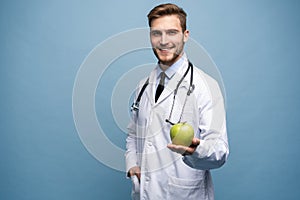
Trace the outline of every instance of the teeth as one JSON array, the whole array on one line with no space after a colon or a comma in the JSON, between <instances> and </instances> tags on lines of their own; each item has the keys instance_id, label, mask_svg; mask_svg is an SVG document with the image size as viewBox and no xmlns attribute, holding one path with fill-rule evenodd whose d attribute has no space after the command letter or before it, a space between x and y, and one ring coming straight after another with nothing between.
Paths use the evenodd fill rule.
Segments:
<instances>
[{"instance_id":1,"label":"teeth","mask_svg":"<svg viewBox=\"0 0 300 200\"><path fill-rule=\"evenodd\" d=\"M161 51L170 51L172 48L173 47L169 48L158 48L160 47L156 48Z\"/></svg>"}]
</instances>

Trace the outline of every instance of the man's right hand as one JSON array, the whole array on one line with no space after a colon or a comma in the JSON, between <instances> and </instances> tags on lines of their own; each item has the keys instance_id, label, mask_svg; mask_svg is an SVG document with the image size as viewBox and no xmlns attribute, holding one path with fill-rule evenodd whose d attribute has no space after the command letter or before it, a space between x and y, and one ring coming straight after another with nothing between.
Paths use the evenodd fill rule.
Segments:
<instances>
[{"instance_id":1,"label":"man's right hand","mask_svg":"<svg viewBox=\"0 0 300 200\"><path fill-rule=\"evenodd\" d=\"M140 183L140 181L141 171L139 166L135 166L131 168L130 169L128 172L128 176L130 177L136 175Z\"/></svg>"}]
</instances>

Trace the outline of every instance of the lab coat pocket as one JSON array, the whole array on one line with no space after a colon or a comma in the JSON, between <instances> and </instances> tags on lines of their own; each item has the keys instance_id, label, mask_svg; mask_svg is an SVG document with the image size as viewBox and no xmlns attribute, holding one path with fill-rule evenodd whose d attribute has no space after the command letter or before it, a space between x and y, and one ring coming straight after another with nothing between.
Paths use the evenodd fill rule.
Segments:
<instances>
[{"instance_id":1,"label":"lab coat pocket","mask_svg":"<svg viewBox=\"0 0 300 200\"><path fill-rule=\"evenodd\" d=\"M137 176L133 175L135 176L131 176L132 184L132 192L131 194L132 200L139 200L140 198L140 184L138 179Z\"/></svg>"},{"instance_id":2,"label":"lab coat pocket","mask_svg":"<svg viewBox=\"0 0 300 200\"><path fill-rule=\"evenodd\" d=\"M192 200L201 199L205 199L204 189L204 185L203 180L181 179L174 177L169 177L168 182L168 190L167 199L170 200L176 200L187 199Z\"/></svg>"}]
</instances>

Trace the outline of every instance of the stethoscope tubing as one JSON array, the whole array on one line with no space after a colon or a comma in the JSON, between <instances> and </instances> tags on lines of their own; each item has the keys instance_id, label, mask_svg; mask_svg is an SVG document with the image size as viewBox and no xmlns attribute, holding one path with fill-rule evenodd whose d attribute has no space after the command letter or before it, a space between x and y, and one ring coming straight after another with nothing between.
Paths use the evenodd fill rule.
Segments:
<instances>
[{"instance_id":1,"label":"stethoscope tubing","mask_svg":"<svg viewBox=\"0 0 300 200\"><path fill-rule=\"evenodd\" d=\"M191 68L190 86L187 92L187 96L186 96L182 111L179 121L181 120L182 112L183 114L184 107L186 103L187 97L188 96L193 92L195 86L193 84L193 65L189 60L188 62L188 67L181 79L179 81L174 91L173 101L171 111L169 117L169 119L166 119L167 122L171 124L175 124L170 121L170 120L173 110L175 100L177 93L178 90L182 82L188 73ZM143 85L141 91L140 91L136 100L132 105L131 108L131 112L135 111L138 112L139 110L139 104L142 96L145 90L149 83L149 78L148 78Z\"/></svg>"}]
</instances>

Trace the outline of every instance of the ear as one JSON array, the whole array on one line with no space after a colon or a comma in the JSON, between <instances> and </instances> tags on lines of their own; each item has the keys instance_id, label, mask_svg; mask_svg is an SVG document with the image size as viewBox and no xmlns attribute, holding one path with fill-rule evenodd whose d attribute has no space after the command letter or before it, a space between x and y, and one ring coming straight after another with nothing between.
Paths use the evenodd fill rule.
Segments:
<instances>
[{"instance_id":1,"label":"ear","mask_svg":"<svg viewBox=\"0 0 300 200\"><path fill-rule=\"evenodd\" d=\"M183 37L185 43L186 42L187 42L189 38L189 30L185 30L183 34L184 38Z\"/></svg>"}]
</instances>

